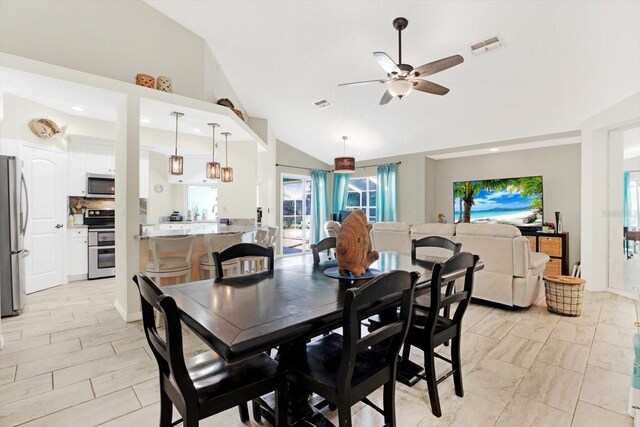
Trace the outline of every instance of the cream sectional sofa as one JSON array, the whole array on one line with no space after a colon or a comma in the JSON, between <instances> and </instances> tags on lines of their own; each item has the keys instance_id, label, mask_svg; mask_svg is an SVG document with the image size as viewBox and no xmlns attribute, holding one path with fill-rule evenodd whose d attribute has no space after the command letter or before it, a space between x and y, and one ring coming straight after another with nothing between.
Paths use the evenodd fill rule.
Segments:
<instances>
[{"instance_id":1,"label":"cream sectional sofa","mask_svg":"<svg viewBox=\"0 0 640 427\"><path fill-rule=\"evenodd\" d=\"M478 254L485 267L476 274L473 297L510 306L527 307L533 304L542 294L542 276L549 257L545 254L530 251L528 241L515 226L497 224L418 224L414 225L403 223L374 223L371 233L372 244L376 251L396 251L410 253L411 247L411 240L433 235L443 236L462 244L462 250ZM447 253L439 253L433 249L419 249L423 254L446 257Z\"/></svg>"}]
</instances>

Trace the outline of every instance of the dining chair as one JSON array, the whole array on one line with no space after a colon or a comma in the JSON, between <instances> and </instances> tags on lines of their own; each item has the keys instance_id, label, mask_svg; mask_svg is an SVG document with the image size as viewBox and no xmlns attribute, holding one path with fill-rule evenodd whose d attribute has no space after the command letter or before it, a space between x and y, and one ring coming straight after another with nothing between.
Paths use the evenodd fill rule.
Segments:
<instances>
[{"instance_id":1,"label":"dining chair","mask_svg":"<svg viewBox=\"0 0 640 427\"><path fill-rule=\"evenodd\" d=\"M417 377L426 381L433 415L441 417L441 410L437 388L438 384L453 375L456 396L463 397L464 393L463 389L460 352L462 331L462 321L472 295L474 279L474 273L479 257L467 252L462 252L455 255L443 263L436 263L433 268L430 289L430 303L428 307L414 303L412 320L404 345L402 357L404 361L410 361L410 350L412 346L423 350L425 374ZM464 271L464 285L461 291L454 291L451 295L443 296L440 290L444 283L460 276L460 271ZM436 378L435 362L436 357L451 364L453 369L440 378ZM439 346L451 340L451 360L436 353L435 349ZM452 317L440 316L440 311L454 303L458 304Z\"/></svg>"},{"instance_id":2,"label":"dining chair","mask_svg":"<svg viewBox=\"0 0 640 427\"><path fill-rule=\"evenodd\" d=\"M239 405L242 423L248 421L248 411L246 402L265 394L276 391L276 426L287 426L286 376L276 361L265 354L261 354L240 362L228 364L213 351L204 352L185 360L183 352L181 321L175 300L160 289L149 277L141 273L132 278L140 292L144 332L159 369L160 409L160 427L168 427L178 423L172 423L172 414L174 405L183 419L183 426L188 427L198 426L200 420ZM164 334L155 327L154 316L155 311L161 312L165 320L165 329Z\"/></svg>"},{"instance_id":3,"label":"dining chair","mask_svg":"<svg viewBox=\"0 0 640 427\"><path fill-rule=\"evenodd\" d=\"M328 237L332 237L337 238L338 234L340 230L340 225L341 224L336 221L326 221L324 225L325 232L327 236Z\"/></svg>"},{"instance_id":4,"label":"dining chair","mask_svg":"<svg viewBox=\"0 0 640 427\"><path fill-rule=\"evenodd\" d=\"M216 266L216 278L223 278L224 276L223 266L225 262L232 260L248 257L263 257L267 259L268 271L274 271L274 253L273 246L265 247L251 243L240 243L227 248L221 252L214 252L213 255Z\"/></svg>"},{"instance_id":5,"label":"dining chair","mask_svg":"<svg viewBox=\"0 0 640 427\"><path fill-rule=\"evenodd\" d=\"M416 253L419 248L424 248L423 255L427 255L431 258L441 258L445 260L460 252L462 245L463 244L454 242L444 237L438 236L428 236L418 240L413 239L411 245L411 252L412 258L416 258ZM455 285L455 281L452 281L446 284L445 296L450 296ZM428 305L428 296L418 296L416 299L416 303ZM444 307L444 316L449 318L450 312L450 306Z\"/></svg>"},{"instance_id":6,"label":"dining chair","mask_svg":"<svg viewBox=\"0 0 640 427\"><path fill-rule=\"evenodd\" d=\"M151 260L145 265L145 273L154 279L157 284L160 284L162 278L171 277L183 277L185 281L189 281L191 275L192 261L192 257L195 241L195 236L189 236L187 237L172 237L168 238L152 237L149 238L149 248L151 252Z\"/></svg>"},{"instance_id":7,"label":"dining chair","mask_svg":"<svg viewBox=\"0 0 640 427\"><path fill-rule=\"evenodd\" d=\"M240 268L241 274L259 272L264 270L265 257L243 257L238 260ZM269 247L269 241L268 230L262 229L258 229L254 237L254 243L261 246L265 247Z\"/></svg>"},{"instance_id":8,"label":"dining chair","mask_svg":"<svg viewBox=\"0 0 640 427\"><path fill-rule=\"evenodd\" d=\"M329 259L331 258L331 250L336 248L336 243L337 239L334 237L328 237L315 244L311 244L310 247L313 255L314 265L319 265L320 261L320 253L324 251L328 251L327 252Z\"/></svg>"},{"instance_id":9,"label":"dining chair","mask_svg":"<svg viewBox=\"0 0 640 427\"><path fill-rule=\"evenodd\" d=\"M216 277L215 271L216 269L215 261L213 255L214 252L219 252L242 241L242 233L235 233L226 235L206 234L204 237L204 243L208 251L199 258L200 266L200 279L205 279L208 271L210 279ZM235 275L240 274L240 265L238 260L231 260L222 264L222 267L226 276Z\"/></svg>"},{"instance_id":10,"label":"dining chair","mask_svg":"<svg viewBox=\"0 0 640 427\"><path fill-rule=\"evenodd\" d=\"M289 369L288 380L302 387L308 391L319 395L338 407L339 427L351 426L351 406L360 401L369 405L384 416L385 425L395 426L395 383L398 354L408 329L414 290L418 274L396 270L381 275L364 285L346 290L345 294L342 319L344 335L332 333L306 345L305 354L281 352L280 363ZM360 320L383 302L396 301L400 307L398 320L360 338ZM383 410L366 397L383 385ZM377 351L370 348L385 343L385 351Z\"/></svg>"},{"instance_id":11,"label":"dining chair","mask_svg":"<svg viewBox=\"0 0 640 427\"><path fill-rule=\"evenodd\" d=\"M279 227L275 226L269 226L268 229L268 242L267 246L272 246L272 247L276 246L276 240L278 235Z\"/></svg>"}]
</instances>

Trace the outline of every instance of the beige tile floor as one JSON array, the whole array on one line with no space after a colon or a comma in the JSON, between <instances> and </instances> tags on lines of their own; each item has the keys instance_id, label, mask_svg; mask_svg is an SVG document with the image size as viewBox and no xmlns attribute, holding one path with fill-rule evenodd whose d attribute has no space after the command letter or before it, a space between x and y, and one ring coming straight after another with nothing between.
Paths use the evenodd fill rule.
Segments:
<instances>
[{"instance_id":1,"label":"beige tile floor","mask_svg":"<svg viewBox=\"0 0 640 427\"><path fill-rule=\"evenodd\" d=\"M505 310L472 303L465 319L463 345L464 399L455 396L450 378L439 386L443 417L437 418L431 414L424 382L410 388L398 384L396 401L399 426L632 426L632 420L626 413L633 354L630 335L635 317L634 305L631 301L609 294L587 294L583 315L578 318L558 317L547 312L543 300L528 310ZM18 317L1 319L6 348L0 351L0 426L157 426L159 414L156 367L138 322L125 324L113 308L114 283L112 278L100 281L77 282L27 296L26 312ZM381 416L364 404L353 407L354 426L378 426L383 424ZM207 419L202 426L242 426L234 409ZM192 355L208 349L195 336L185 332L185 354ZM372 400L382 405L380 391L372 395ZM335 421L337 414L327 412L327 416ZM421 362L420 354L414 353L413 360ZM437 365L444 372L446 364Z\"/></svg>"}]
</instances>

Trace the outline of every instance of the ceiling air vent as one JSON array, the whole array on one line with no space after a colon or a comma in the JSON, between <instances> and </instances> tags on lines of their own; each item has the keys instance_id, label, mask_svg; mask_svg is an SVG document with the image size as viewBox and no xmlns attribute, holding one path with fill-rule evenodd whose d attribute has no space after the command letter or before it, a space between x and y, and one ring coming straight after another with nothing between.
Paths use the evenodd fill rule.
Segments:
<instances>
[{"instance_id":1,"label":"ceiling air vent","mask_svg":"<svg viewBox=\"0 0 640 427\"><path fill-rule=\"evenodd\" d=\"M312 104L319 109L324 109L329 107L333 105L328 101L325 99L321 99L319 100L312 103Z\"/></svg>"},{"instance_id":2,"label":"ceiling air vent","mask_svg":"<svg viewBox=\"0 0 640 427\"><path fill-rule=\"evenodd\" d=\"M473 44L470 46L472 53L477 54L481 54L502 46L502 40L500 36L496 35L480 42Z\"/></svg>"}]
</instances>

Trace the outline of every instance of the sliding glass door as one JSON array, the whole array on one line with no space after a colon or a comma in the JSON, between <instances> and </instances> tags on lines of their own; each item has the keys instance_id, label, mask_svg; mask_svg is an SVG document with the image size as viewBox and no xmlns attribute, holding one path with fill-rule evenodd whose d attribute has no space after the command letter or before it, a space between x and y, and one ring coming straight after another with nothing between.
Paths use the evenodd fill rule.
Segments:
<instances>
[{"instance_id":1,"label":"sliding glass door","mask_svg":"<svg viewBox=\"0 0 640 427\"><path fill-rule=\"evenodd\" d=\"M282 255L300 254L309 251L309 242L311 215L311 181L310 176L283 174L281 181L281 207Z\"/></svg>"}]
</instances>

